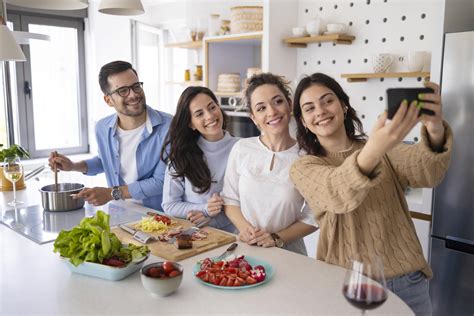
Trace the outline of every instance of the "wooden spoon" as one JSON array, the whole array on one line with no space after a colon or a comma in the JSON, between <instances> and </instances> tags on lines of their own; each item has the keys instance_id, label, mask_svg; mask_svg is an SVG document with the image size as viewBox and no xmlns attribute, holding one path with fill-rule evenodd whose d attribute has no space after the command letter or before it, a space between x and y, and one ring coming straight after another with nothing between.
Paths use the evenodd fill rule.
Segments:
<instances>
[{"instance_id":1,"label":"wooden spoon","mask_svg":"<svg viewBox=\"0 0 474 316\"><path fill-rule=\"evenodd\" d=\"M57 193L58 189L58 172L57 167L55 162L54 165L53 169L54 173L54 189ZM55 151L54 150L53 155L54 158L57 157L57 151Z\"/></svg>"}]
</instances>

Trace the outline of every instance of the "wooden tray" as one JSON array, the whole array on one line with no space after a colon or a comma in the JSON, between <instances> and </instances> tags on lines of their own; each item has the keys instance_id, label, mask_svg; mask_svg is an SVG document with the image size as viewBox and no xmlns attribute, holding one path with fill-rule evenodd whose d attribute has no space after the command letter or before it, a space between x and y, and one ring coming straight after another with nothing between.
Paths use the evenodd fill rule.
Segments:
<instances>
[{"instance_id":1,"label":"wooden tray","mask_svg":"<svg viewBox=\"0 0 474 316\"><path fill-rule=\"evenodd\" d=\"M206 239L198 241L193 241L193 248L189 249L177 249L174 244L166 242L157 241L146 243L153 255L172 261L179 261L216 248L233 242L236 240L236 236L227 232L216 229L212 227L207 226L200 229L209 233ZM118 227L115 227L110 230L116 234L121 241L125 243L132 243L138 245L144 245L133 238L133 236ZM179 223L171 226L172 227L181 226L185 229L193 226L188 220L172 218ZM137 222L127 223L126 225L133 228Z\"/></svg>"}]
</instances>

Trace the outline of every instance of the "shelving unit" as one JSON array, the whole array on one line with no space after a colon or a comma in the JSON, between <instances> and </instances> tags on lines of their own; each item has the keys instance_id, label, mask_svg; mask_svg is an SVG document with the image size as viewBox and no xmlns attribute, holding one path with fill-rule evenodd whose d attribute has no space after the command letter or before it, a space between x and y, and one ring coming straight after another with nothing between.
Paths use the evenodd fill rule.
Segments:
<instances>
[{"instance_id":1,"label":"shelving unit","mask_svg":"<svg viewBox=\"0 0 474 316\"><path fill-rule=\"evenodd\" d=\"M414 77L418 77L425 78L425 80L429 80L430 76L430 72L395 72L391 73L359 73L345 74L341 74L341 78L346 78L348 82L364 82L369 79L386 78L393 78Z\"/></svg>"},{"instance_id":2,"label":"shelving unit","mask_svg":"<svg viewBox=\"0 0 474 316\"><path fill-rule=\"evenodd\" d=\"M336 44L350 45L355 38L355 36L344 34L329 34L327 35L312 36L298 37L292 37L284 38L283 41L285 43L290 47L303 48L307 47L307 45L313 43L328 42L332 42Z\"/></svg>"},{"instance_id":3,"label":"shelving unit","mask_svg":"<svg viewBox=\"0 0 474 316\"><path fill-rule=\"evenodd\" d=\"M186 42L170 43L165 45L166 48L176 48L193 49L197 49L202 48L203 42L201 41L190 41Z\"/></svg>"},{"instance_id":4,"label":"shelving unit","mask_svg":"<svg viewBox=\"0 0 474 316\"><path fill-rule=\"evenodd\" d=\"M242 81L245 78L248 68L258 67L262 69L262 46L263 32L248 32L250 33L234 34L221 36L209 37L204 38L204 85L214 91L218 97L240 97L241 92L229 93L216 92L217 88L217 80L219 74L230 73L239 73Z\"/></svg>"}]
</instances>

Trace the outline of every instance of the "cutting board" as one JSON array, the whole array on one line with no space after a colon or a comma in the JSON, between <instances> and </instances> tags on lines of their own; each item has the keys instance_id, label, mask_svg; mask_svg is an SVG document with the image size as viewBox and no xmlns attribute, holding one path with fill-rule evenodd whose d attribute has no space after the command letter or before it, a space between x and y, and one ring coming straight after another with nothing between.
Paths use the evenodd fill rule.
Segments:
<instances>
[{"instance_id":1,"label":"cutting board","mask_svg":"<svg viewBox=\"0 0 474 316\"><path fill-rule=\"evenodd\" d=\"M216 248L233 242L236 240L236 236L232 234L217 229L212 227L207 226L200 229L208 233L207 238L203 240L193 241L193 247L189 249L177 249L174 244L158 241L148 242L147 245L153 255L158 256L171 261L179 261ZM144 245L133 238L133 236L118 227L115 227L110 230L124 243L132 243L138 245ZM172 219L178 222L170 227L182 226L185 229L193 226L191 223L185 220L174 218ZM127 223L127 226L134 227L137 222ZM150 235L156 235L152 233Z\"/></svg>"}]
</instances>

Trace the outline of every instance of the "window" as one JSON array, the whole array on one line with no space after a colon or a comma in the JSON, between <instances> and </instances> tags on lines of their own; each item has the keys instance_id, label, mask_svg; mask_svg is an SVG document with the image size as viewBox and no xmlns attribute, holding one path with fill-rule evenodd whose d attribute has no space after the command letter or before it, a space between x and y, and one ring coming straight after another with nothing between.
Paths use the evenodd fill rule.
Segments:
<instances>
[{"instance_id":1,"label":"window","mask_svg":"<svg viewBox=\"0 0 474 316\"><path fill-rule=\"evenodd\" d=\"M85 81L84 40L83 21L79 18L39 16L32 14L15 14L9 13L8 18L12 23L15 30L45 34L50 36L50 41L31 40L29 44L22 47L28 61L21 63L10 63L12 69L9 80L12 88L12 118L14 128L8 129L9 137L29 150L33 157L47 157L52 150L58 150L65 154L83 153L88 151L88 144Z\"/></svg>"},{"instance_id":2,"label":"window","mask_svg":"<svg viewBox=\"0 0 474 316\"><path fill-rule=\"evenodd\" d=\"M153 108L172 114L174 113L174 107L170 107L165 97L164 80L163 71L164 67L163 44L163 32L159 29L136 21L132 21L132 39L133 65L137 71L140 81L143 81L147 104Z\"/></svg>"}]
</instances>

